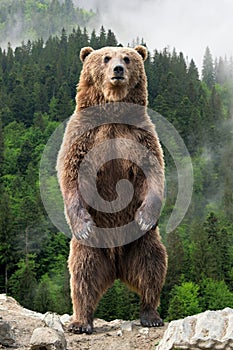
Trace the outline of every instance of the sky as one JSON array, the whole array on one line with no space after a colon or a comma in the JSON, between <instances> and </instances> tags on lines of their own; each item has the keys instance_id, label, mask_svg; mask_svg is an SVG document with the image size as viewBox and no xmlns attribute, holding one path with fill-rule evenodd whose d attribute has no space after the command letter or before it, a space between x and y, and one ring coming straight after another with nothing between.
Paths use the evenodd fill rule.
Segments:
<instances>
[{"instance_id":1,"label":"sky","mask_svg":"<svg viewBox=\"0 0 233 350\"><path fill-rule=\"evenodd\" d=\"M90 9L99 10L101 19L100 22L104 25L105 29L111 29L116 34L118 41L125 45L132 42L138 36L144 39L148 47L149 51L153 53L154 49L161 50L168 46L171 50L175 47L177 52L183 52L189 63L192 57L200 71L204 54L207 45L210 48L213 58L226 55L229 59L233 54L233 0L113 0L109 1L105 0L74 0L79 7Z\"/></svg>"}]
</instances>

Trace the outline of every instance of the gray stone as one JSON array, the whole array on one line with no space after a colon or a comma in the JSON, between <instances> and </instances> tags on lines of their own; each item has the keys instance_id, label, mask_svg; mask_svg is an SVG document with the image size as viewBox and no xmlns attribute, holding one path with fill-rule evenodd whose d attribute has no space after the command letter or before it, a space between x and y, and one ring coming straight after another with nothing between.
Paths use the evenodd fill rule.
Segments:
<instances>
[{"instance_id":1,"label":"gray stone","mask_svg":"<svg viewBox=\"0 0 233 350\"><path fill-rule=\"evenodd\" d=\"M63 314L65 315L60 316L60 320L62 324L62 325L66 325L70 323L72 318L73 317L67 314Z\"/></svg>"},{"instance_id":2,"label":"gray stone","mask_svg":"<svg viewBox=\"0 0 233 350\"><path fill-rule=\"evenodd\" d=\"M15 341L15 337L13 331L12 331L10 326L8 322L6 322L1 319L0 320L0 345L6 346L6 347L14 345Z\"/></svg>"},{"instance_id":3,"label":"gray stone","mask_svg":"<svg viewBox=\"0 0 233 350\"><path fill-rule=\"evenodd\" d=\"M129 332L131 332L133 329L133 322L129 321L126 321L121 324L121 329L124 333L124 331Z\"/></svg>"},{"instance_id":4,"label":"gray stone","mask_svg":"<svg viewBox=\"0 0 233 350\"><path fill-rule=\"evenodd\" d=\"M122 330L118 330L117 332L117 336L121 337L123 335Z\"/></svg>"},{"instance_id":5,"label":"gray stone","mask_svg":"<svg viewBox=\"0 0 233 350\"><path fill-rule=\"evenodd\" d=\"M149 333L149 328L146 327L144 328L139 329L139 333L143 335L148 335Z\"/></svg>"},{"instance_id":6,"label":"gray stone","mask_svg":"<svg viewBox=\"0 0 233 350\"><path fill-rule=\"evenodd\" d=\"M42 319L45 324L45 325L49 327L57 330L61 332L64 332L64 330L59 316L55 313L47 312Z\"/></svg>"},{"instance_id":7,"label":"gray stone","mask_svg":"<svg viewBox=\"0 0 233 350\"><path fill-rule=\"evenodd\" d=\"M223 349L224 350L233 349L233 309L228 308L218 311L207 311L197 315L188 317L181 320L172 321L169 325L162 340L156 348L158 350L172 350L177 348L182 349L187 349L191 350L198 349L202 350L206 349L217 350Z\"/></svg>"},{"instance_id":8,"label":"gray stone","mask_svg":"<svg viewBox=\"0 0 233 350\"><path fill-rule=\"evenodd\" d=\"M21 314L27 317L29 317L37 319L42 320L44 316L42 313L40 313L24 308L21 309Z\"/></svg>"},{"instance_id":9,"label":"gray stone","mask_svg":"<svg viewBox=\"0 0 233 350\"><path fill-rule=\"evenodd\" d=\"M7 297L6 294L0 294L0 302L6 302L7 301Z\"/></svg>"},{"instance_id":10,"label":"gray stone","mask_svg":"<svg viewBox=\"0 0 233 350\"><path fill-rule=\"evenodd\" d=\"M66 340L64 334L54 329L47 327L39 327L41 328L37 328L34 330L30 340L30 344L31 350L39 350L43 349L50 350L66 350L66 345L67 347Z\"/></svg>"}]
</instances>

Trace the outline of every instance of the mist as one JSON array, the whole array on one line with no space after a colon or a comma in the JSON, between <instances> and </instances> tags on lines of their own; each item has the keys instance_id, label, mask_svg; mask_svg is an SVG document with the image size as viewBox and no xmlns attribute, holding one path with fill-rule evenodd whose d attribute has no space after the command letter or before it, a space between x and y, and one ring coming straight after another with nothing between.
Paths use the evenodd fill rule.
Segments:
<instances>
[{"instance_id":1,"label":"mist","mask_svg":"<svg viewBox=\"0 0 233 350\"><path fill-rule=\"evenodd\" d=\"M133 40L138 37L143 38L152 53L154 49L161 50L165 47L169 47L171 50L175 47L178 52L181 51L189 61L193 58L196 64L200 69L202 65L202 61L205 49L209 46L213 57L225 56L229 57L233 55L233 47L231 35L233 31L233 22L232 18L233 8L233 0L178 0L174 1L170 0L114 0L110 2L106 2L101 0L73 0L77 6L98 11L100 18L98 25L103 24L105 28L113 30L117 37L118 41L124 45L131 44Z\"/></svg>"}]
</instances>

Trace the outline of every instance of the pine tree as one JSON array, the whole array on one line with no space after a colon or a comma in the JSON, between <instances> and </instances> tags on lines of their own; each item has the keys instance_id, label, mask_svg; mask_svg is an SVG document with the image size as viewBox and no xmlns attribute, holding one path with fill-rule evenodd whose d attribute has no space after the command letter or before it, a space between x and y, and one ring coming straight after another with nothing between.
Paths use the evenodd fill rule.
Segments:
<instances>
[{"instance_id":1,"label":"pine tree","mask_svg":"<svg viewBox=\"0 0 233 350\"><path fill-rule=\"evenodd\" d=\"M218 217L212 211L208 216L203 226L206 237L208 244L208 248L206 252L206 256L208 261L205 271L206 276L215 280L221 280L225 278L224 269L224 262L229 259L227 257L226 259L228 247L224 245L227 243L227 230L221 230L219 226L219 222ZM223 249L221 248L226 247Z\"/></svg>"},{"instance_id":2,"label":"pine tree","mask_svg":"<svg viewBox=\"0 0 233 350\"><path fill-rule=\"evenodd\" d=\"M199 79L199 75L198 70L193 60L192 59L188 68L187 75L187 90L186 92L188 97L191 102L195 104L198 103L199 97L198 90L200 83Z\"/></svg>"},{"instance_id":3,"label":"pine tree","mask_svg":"<svg viewBox=\"0 0 233 350\"><path fill-rule=\"evenodd\" d=\"M12 267L12 264L15 258L14 236L14 232L12 223L13 219L10 206L10 202L8 194L4 190L2 185L0 182L0 271L2 271L0 281L0 291L6 293L8 290L8 286L9 272Z\"/></svg>"},{"instance_id":4,"label":"pine tree","mask_svg":"<svg viewBox=\"0 0 233 350\"><path fill-rule=\"evenodd\" d=\"M34 300L37 283L36 279L35 268L34 255L28 255L26 260L21 259L18 264L18 268L15 272L11 277L9 281L9 288L12 296L18 301L26 308L33 309L34 304Z\"/></svg>"},{"instance_id":5,"label":"pine tree","mask_svg":"<svg viewBox=\"0 0 233 350\"><path fill-rule=\"evenodd\" d=\"M109 29L107 34L106 41L106 46L117 46L117 40L115 34L110 30Z\"/></svg>"},{"instance_id":6,"label":"pine tree","mask_svg":"<svg viewBox=\"0 0 233 350\"><path fill-rule=\"evenodd\" d=\"M106 32L103 26L101 26L99 38L99 46L100 48L106 46Z\"/></svg>"},{"instance_id":7,"label":"pine tree","mask_svg":"<svg viewBox=\"0 0 233 350\"><path fill-rule=\"evenodd\" d=\"M179 234L178 230L175 230L175 231L168 234L167 241L167 249L169 258L168 271L166 281L166 287L170 289L170 291L175 284L179 284L182 274L184 271L184 254L182 242Z\"/></svg>"},{"instance_id":8,"label":"pine tree","mask_svg":"<svg viewBox=\"0 0 233 350\"><path fill-rule=\"evenodd\" d=\"M4 153L4 144L3 133L2 124L1 113L0 116L0 187L1 185L1 178L3 174L3 169Z\"/></svg>"},{"instance_id":9,"label":"pine tree","mask_svg":"<svg viewBox=\"0 0 233 350\"><path fill-rule=\"evenodd\" d=\"M188 69L187 75L188 79L190 79L192 81L199 82L199 75L197 67L193 59L191 59Z\"/></svg>"},{"instance_id":10,"label":"pine tree","mask_svg":"<svg viewBox=\"0 0 233 350\"><path fill-rule=\"evenodd\" d=\"M216 83L223 85L226 82L228 77L227 66L226 61L225 63L222 57L221 57L218 59L220 60L215 63L215 69Z\"/></svg>"},{"instance_id":11,"label":"pine tree","mask_svg":"<svg viewBox=\"0 0 233 350\"><path fill-rule=\"evenodd\" d=\"M91 34L90 42L90 46L94 49L98 49L99 45L98 39L96 33L96 32L94 29Z\"/></svg>"},{"instance_id":12,"label":"pine tree","mask_svg":"<svg viewBox=\"0 0 233 350\"><path fill-rule=\"evenodd\" d=\"M212 54L211 53L209 47L207 47L204 55L203 62L202 75L202 79L210 89L214 86L215 81L215 77L214 70Z\"/></svg>"}]
</instances>

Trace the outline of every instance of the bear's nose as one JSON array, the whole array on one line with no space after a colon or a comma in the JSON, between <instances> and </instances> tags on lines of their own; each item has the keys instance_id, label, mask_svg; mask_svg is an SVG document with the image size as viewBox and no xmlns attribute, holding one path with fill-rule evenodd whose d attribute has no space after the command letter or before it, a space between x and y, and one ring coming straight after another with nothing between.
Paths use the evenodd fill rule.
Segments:
<instances>
[{"instance_id":1,"label":"bear's nose","mask_svg":"<svg viewBox=\"0 0 233 350\"><path fill-rule=\"evenodd\" d=\"M116 65L113 70L116 76L122 76L124 73L124 66L120 65Z\"/></svg>"}]
</instances>

